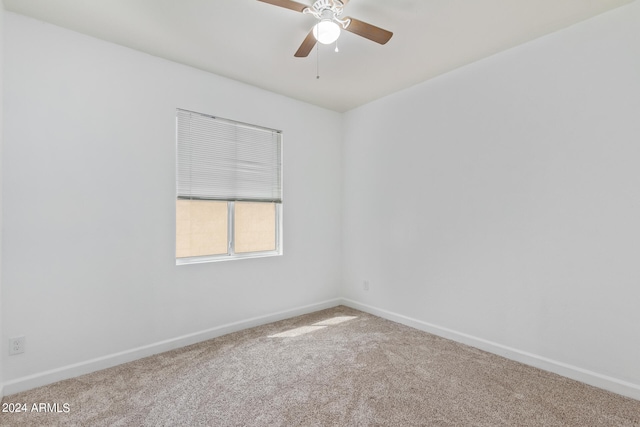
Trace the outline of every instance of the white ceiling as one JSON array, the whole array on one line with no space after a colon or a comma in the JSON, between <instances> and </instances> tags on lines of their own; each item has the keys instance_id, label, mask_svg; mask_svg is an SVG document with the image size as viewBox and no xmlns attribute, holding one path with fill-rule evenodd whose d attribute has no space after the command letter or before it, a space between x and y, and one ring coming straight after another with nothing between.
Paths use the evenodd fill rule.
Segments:
<instances>
[{"instance_id":1,"label":"white ceiling","mask_svg":"<svg viewBox=\"0 0 640 427\"><path fill-rule=\"evenodd\" d=\"M321 46L306 58L294 58L294 53L315 22L314 17L254 0L4 0L5 9L32 17L157 56L195 67L333 110L342 112L501 51L571 25L632 1L628 0L352 0L346 5L343 16L350 16L394 32L392 39L383 46L344 31L339 40L340 53L333 53L333 46ZM312 0L297 0L310 5ZM320 78L316 79L317 64Z\"/></svg>"}]
</instances>

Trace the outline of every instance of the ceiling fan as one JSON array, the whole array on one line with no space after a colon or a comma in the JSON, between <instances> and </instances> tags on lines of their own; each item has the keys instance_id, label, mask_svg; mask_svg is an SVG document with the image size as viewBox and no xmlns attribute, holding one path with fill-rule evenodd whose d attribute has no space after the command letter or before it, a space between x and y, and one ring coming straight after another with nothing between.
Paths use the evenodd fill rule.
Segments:
<instances>
[{"instance_id":1,"label":"ceiling fan","mask_svg":"<svg viewBox=\"0 0 640 427\"><path fill-rule=\"evenodd\" d=\"M393 33L362 21L348 17L341 18L343 7L347 4L349 0L316 0L311 7L291 0L257 0L270 4L307 14L313 15L319 21L312 29L304 40L294 56L297 57L307 57L315 45L317 41L323 44L331 44L337 40L341 32L341 28L345 30L383 45L392 37Z\"/></svg>"}]
</instances>

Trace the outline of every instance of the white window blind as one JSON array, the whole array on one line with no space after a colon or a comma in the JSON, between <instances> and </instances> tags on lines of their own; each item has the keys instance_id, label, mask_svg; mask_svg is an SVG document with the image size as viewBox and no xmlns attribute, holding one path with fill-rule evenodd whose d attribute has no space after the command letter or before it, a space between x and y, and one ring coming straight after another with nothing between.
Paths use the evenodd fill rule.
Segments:
<instances>
[{"instance_id":1,"label":"white window blind","mask_svg":"<svg viewBox=\"0 0 640 427\"><path fill-rule=\"evenodd\" d=\"M277 131L253 126L188 111L177 109L177 195L179 199L191 199L208 200L282 202L281 165L281 134Z\"/></svg>"}]
</instances>

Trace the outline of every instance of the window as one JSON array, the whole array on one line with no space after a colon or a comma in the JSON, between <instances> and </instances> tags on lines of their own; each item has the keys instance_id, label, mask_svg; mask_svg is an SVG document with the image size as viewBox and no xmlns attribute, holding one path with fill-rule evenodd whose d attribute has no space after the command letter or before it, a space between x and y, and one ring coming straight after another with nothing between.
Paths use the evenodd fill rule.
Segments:
<instances>
[{"instance_id":1,"label":"window","mask_svg":"<svg viewBox=\"0 0 640 427\"><path fill-rule=\"evenodd\" d=\"M282 254L281 208L282 204L281 132L188 111L177 109L177 137L176 264L183 264L242 258L278 255Z\"/></svg>"}]
</instances>

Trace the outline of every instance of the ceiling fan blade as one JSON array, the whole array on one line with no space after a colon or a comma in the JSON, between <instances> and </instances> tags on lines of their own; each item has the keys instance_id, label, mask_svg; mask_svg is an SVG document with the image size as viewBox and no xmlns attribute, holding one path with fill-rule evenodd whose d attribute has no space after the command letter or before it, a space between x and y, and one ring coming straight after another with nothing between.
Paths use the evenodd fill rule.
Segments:
<instances>
[{"instance_id":1,"label":"ceiling fan blade","mask_svg":"<svg viewBox=\"0 0 640 427\"><path fill-rule=\"evenodd\" d=\"M352 20L345 30L353 33L378 43L381 44L385 44L389 41L393 34L393 33L383 29L359 20L352 18L343 18Z\"/></svg>"},{"instance_id":2,"label":"ceiling fan blade","mask_svg":"<svg viewBox=\"0 0 640 427\"><path fill-rule=\"evenodd\" d=\"M259 1L277 6L300 12L303 12L304 9L308 8L308 6L291 0L257 0Z\"/></svg>"},{"instance_id":3,"label":"ceiling fan blade","mask_svg":"<svg viewBox=\"0 0 640 427\"><path fill-rule=\"evenodd\" d=\"M316 44L316 40L313 34L313 28L306 37L302 43L298 50L294 55L296 57L307 57L315 45Z\"/></svg>"}]
</instances>

